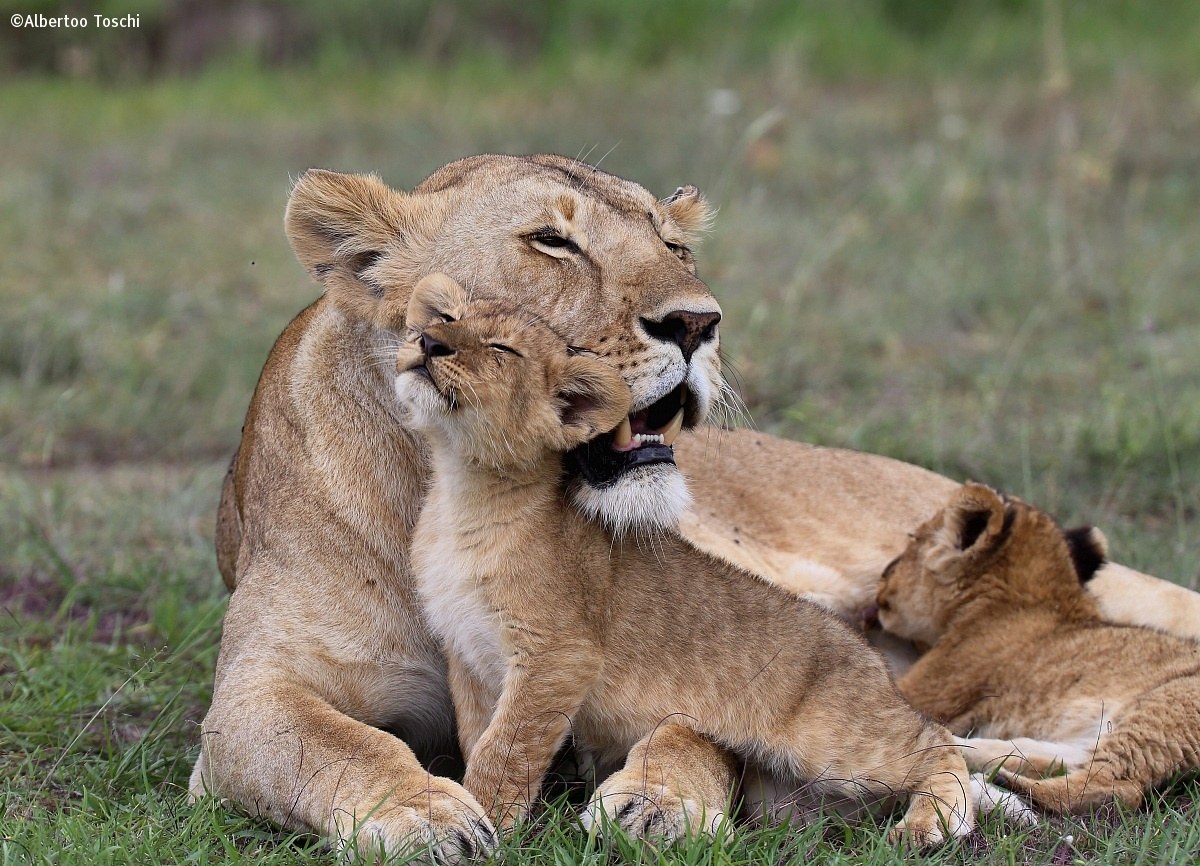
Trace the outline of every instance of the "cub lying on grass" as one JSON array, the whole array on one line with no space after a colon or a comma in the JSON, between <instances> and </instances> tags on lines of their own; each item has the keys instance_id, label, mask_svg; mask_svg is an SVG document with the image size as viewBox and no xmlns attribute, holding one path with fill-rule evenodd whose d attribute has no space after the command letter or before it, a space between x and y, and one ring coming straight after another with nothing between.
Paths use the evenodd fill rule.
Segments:
<instances>
[{"instance_id":1,"label":"cub lying on grass","mask_svg":"<svg viewBox=\"0 0 1200 866\"><path fill-rule=\"evenodd\" d=\"M967 768L948 731L913 711L896 692L882 659L833 615L695 550L669 534L636 540L616 537L572 508L562 482L561 454L617 426L629 411L629 390L616 371L600 360L572 353L545 324L489 300L468 301L460 286L439 274L417 284L406 319L419 333L399 351L396 389L430 448L433 479L414 537L413 564L429 623L448 651L450 682L467 769L465 784L502 828L525 816L554 754L569 732L602 762L623 758L629 747L666 720L679 721L787 779L803 780L832 795L862 797L910 792L910 807L892 835L928 845L968 833L974 823Z\"/></svg>"},{"instance_id":2,"label":"cub lying on grass","mask_svg":"<svg viewBox=\"0 0 1200 866\"><path fill-rule=\"evenodd\" d=\"M902 693L919 709L946 723L957 734L975 733L971 740L960 740L971 767L1000 767L998 781L1055 812L1081 812L1113 798L1137 806L1147 789L1182 770L1200 768L1200 644L1144 628L1101 622L1095 602L1082 586L1104 562L1108 550L1103 535L1089 527L1063 532L1052 518L1020 500L1003 497L983 485L967 484L955 492L946 508L915 531L905 552L884 571L878 594L879 621L885 629L932 647L899 682Z\"/></svg>"}]
</instances>

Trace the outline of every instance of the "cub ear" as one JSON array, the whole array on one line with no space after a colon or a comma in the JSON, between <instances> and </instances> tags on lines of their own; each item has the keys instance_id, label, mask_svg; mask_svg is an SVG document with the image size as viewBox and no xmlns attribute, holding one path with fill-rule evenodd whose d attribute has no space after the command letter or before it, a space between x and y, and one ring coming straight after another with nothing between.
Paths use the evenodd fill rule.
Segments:
<instances>
[{"instance_id":1,"label":"cub ear","mask_svg":"<svg viewBox=\"0 0 1200 866\"><path fill-rule=\"evenodd\" d=\"M712 215L707 201L696 186L688 185L677 188L675 192L660 202L674 222L689 236L689 240L694 240L696 236L707 230L711 222Z\"/></svg>"},{"instance_id":2,"label":"cub ear","mask_svg":"<svg viewBox=\"0 0 1200 866\"><path fill-rule=\"evenodd\" d=\"M980 552L996 545L1004 538L1006 505L999 494L985 485L970 482L959 488L951 498L945 513L944 532L949 536L945 540L955 549L961 552Z\"/></svg>"},{"instance_id":3,"label":"cub ear","mask_svg":"<svg viewBox=\"0 0 1200 866\"><path fill-rule=\"evenodd\" d=\"M430 237L440 211L433 196L413 196L391 189L374 175L353 175L311 168L298 179L290 196L285 215L285 230L297 258L343 311L358 319L370 319L388 287L396 284L411 285L415 278L402 272L405 266L416 257L414 248Z\"/></svg>"},{"instance_id":4,"label":"cub ear","mask_svg":"<svg viewBox=\"0 0 1200 866\"><path fill-rule=\"evenodd\" d=\"M631 397L629 388L619 374L602 361L582 356L567 356L552 381L558 403L562 434L560 443L564 451L568 450L616 427L629 412Z\"/></svg>"},{"instance_id":5,"label":"cub ear","mask_svg":"<svg viewBox=\"0 0 1200 866\"><path fill-rule=\"evenodd\" d=\"M437 321L446 320L456 320L461 317L464 307L469 299L465 290L455 281L443 273L435 273L423 277L414 288L407 307L406 322L410 329L420 330Z\"/></svg>"},{"instance_id":6,"label":"cub ear","mask_svg":"<svg viewBox=\"0 0 1200 866\"><path fill-rule=\"evenodd\" d=\"M1076 573L1081 584L1087 583L1106 562L1108 555L1108 543L1106 537L1098 528L1091 526L1084 526L1064 531L1064 536L1068 546Z\"/></svg>"}]
</instances>

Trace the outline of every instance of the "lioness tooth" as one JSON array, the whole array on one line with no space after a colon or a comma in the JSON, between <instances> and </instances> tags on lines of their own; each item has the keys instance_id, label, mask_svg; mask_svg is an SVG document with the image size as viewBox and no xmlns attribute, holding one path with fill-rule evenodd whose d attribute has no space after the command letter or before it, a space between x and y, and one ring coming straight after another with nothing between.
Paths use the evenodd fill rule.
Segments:
<instances>
[{"instance_id":1,"label":"lioness tooth","mask_svg":"<svg viewBox=\"0 0 1200 866\"><path fill-rule=\"evenodd\" d=\"M646 443L652 443L663 444L663 436L660 434L642 434L633 434L632 440L638 447Z\"/></svg>"},{"instance_id":2,"label":"lioness tooth","mask_svg":"<svg viewBox=\"0 0 1200 866\"><path fill-rule=\"evenodd\" d=\"M664 444L668 446L672 446L683 426L684 412L682 407L671 420L664 430L662 435Z\"/></svg>"},{"instance_id":3,"label":"lioness tooth","mask_svg":"<svg viewBox=\"0 0 1200 866\"><path fill-rule=\"evenodd\" d=\"M613 446L619 449L626 449L630 444L632 440L631 424L628 416L623 419L614 432Z\"/></svg>"}]
</instances>

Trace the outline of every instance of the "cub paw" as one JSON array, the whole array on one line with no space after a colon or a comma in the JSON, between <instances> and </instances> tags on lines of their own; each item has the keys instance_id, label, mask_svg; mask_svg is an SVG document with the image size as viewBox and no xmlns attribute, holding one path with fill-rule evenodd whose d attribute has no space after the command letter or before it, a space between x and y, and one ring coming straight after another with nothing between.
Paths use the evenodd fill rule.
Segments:
<instances>
[{"instance_id":1,"label":"cub paw","mask_svg":"<svg viewBox=\"0 0 1200 866\"><path fill-rule=\"evenodd\" d=\"M614 827L634 838L650 840L665 846L684 838L701 835L715 837L727 827L728 818L723 810L710 807L699 801L685 797L663 785L648 784L640 773L618 772L605 781L596 791L580 819L587 832L603 833L606 827Z\"/></svg>"},{"instance_id":2,"label":"cub paw","mask_svg":"<svg viewBox=\"0 0 1200 866\"><path fill-rule=\"evenodd\" d=\"M973 826L973 815L965 814L958 808L937 807L929 795L915 795L905 816L888 833L888 841L894 844L901 844L916 848L931 848L945 843L948 837L957 838L969 835Z\"/></svg>"},{"instance_id":3,"label":"cub paw","mask_svg":"<svg viewBox=\"0 0 1200 866\"><path fill-rule=\"evenodd\" d=\"M891 827L887 835L888 842L894 845L903 845L915 848L928 848L940 845L945 842L945 834L937 820L918 819L914 820L907 817Z\"/></svg>"},{"instance_id":4,"label":"cub paw","mask_svg":"<svg viewBox=\"0 0 1200 866\"><path fill-rule=\"evenodd\" d=\"M971 785L972 799L977 813L984 814L994 813L1007 823L1020 827L1031 827L1037 824L1037 814L1018 794L998 787L990 783L984 774L976 773L971 775Z\"/></svg>"},{"instance_id":5,"label":"cub paw","mask_svg":"<svg viewBox=\"0 0 1200 866\"><path fill-rule=\"evenodd\" d=\"M405 796L393 795L375 807L365 809L355 820L348 816L339 823L340 851L348 861L374 863L399 854L410 855L424 850L426 856L417 858L417 862L431 862L439 866L484 859L494 852L500 842L497 833L480 805L465 788L447 779L429 777L424 787Z\"/></svg>"}]
</instances>

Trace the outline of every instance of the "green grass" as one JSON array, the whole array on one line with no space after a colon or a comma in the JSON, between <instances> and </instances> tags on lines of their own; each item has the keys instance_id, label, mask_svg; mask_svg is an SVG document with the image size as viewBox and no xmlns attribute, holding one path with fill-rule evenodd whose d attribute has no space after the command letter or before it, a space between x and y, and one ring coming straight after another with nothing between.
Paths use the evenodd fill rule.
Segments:
<instances>
[{"instance_id":1,"label":"green grass","mask_svg":"<svg viewBox=\"0 0 1200 866\"><path fill-rule=\"evenodd\" d=\"M889 42L887 66L838 67L782 46L753 68L719 58L707 66L676 60L639 74L597 56L526 69L476 64L438 72L402 65L367 72L331 61L322 70L260 73L240 68L113 89L93 83L35 79L7 82L0 106L0 336L0 863L334 862L313 839L285 834L212 806L188 807L182 795L209 691L225 595L211 557L211 528L220 479L260 365L278 331L317 291L288 251L280 223L290 178L311 165L376 172L406 187L452 157L487 150L580 153L663 194L688 181L702 186L720 209L714 231L700 250L700 269L725 306L723 340L730 369L760 428L811 441L877 451L1004 487L1073 520L1100 524L1121 561L1194 587L1200 567L1200 403L1194 396L1200 361L1200 102L1185 51L1147 52L1144 29L1079 43L1067 23L1069 88L1050 82L1041 29L1022 31L1033 54L985 53L977 63L954 59L939 41L929 59ZM1183 780L1140 812L1052 822L1030 834L997 829L930 857L929 863L1173 863L1200 848L1195 781ZM900 862L874 826L747 831L719 847L691 846L668 853L590 846L560 806L506 849L506 862ZM1019 20L994 39L1018 45ZM1179 41L1196 28L1190 18L1176 27ZM850 59L872 52L869 32Z\"/></svg>"}]
</instances>

